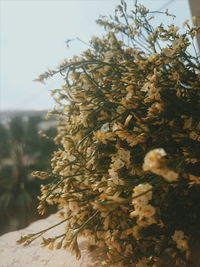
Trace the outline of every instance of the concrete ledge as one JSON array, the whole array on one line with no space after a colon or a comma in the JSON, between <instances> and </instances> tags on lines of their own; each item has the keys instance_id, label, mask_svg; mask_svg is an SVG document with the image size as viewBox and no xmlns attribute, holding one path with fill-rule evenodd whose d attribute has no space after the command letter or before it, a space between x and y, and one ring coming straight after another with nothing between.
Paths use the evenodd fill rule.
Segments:
<instances>
[{"instance_id":1,"label":"concrete ledge","mask_svg":"<svg viewBox=\"0 0 200 267\"><path fill-rule=\"evenodd\" d=\"M57 223L59 220L55 214L45 219L34 222L25 229L8 233L0 237L0 267L41 267L45 266L52 267L88 267L101 266L101 262L104 257L102 250L98 248L91 252L88 251L87 242L82 238L79 239L80 248L82 256L78 262L76 258L67 251L63 249L55 250L50 250L47 248L41 248L39 244L41 239L36 240L28 246L16 245L16 241L23 235L37 232L50 226ZM52 237L59 234L63 233L64 225L60 225L43 236L48 237Z\"/></svg>"}]
</instances>

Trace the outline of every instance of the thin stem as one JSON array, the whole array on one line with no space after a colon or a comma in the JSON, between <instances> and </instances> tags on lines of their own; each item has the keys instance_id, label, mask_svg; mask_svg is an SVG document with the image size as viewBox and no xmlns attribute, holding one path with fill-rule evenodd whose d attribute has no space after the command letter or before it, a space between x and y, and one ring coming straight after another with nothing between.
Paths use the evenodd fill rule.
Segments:
<instances>
[{"instance_id":1,"label":"thin stem","mask_svg":"<svg viewBox=\"0 0 200 267\"><path fill-rule=\"evenodd\" d=\"M40 231L36 233L32 234L33 236L38 235L37 237L41 236L42 234L50 230L55 227L59 226L60 225L66 221L72 218L74 216L71 216L63 220L52 226L50 226L50 227Z\"/></svg>"},{"instance_id":2,"label":"thin stem","mask_svg":"<svg viewBox=\"0 0 200 267\"><path fill-rule=\"evenodd\" d=\"M96 211L91 217L82 224L79 228L75 229L76 230L77 230L76 234L80 232L80 231L84 229L84 227L92 221L100 212L101 211Z\"/></svg>"},{"instance_id":3,"label":"thin stem","mask_svg":"<svg viewBox=\"0 0 200 267\"><path fill-rule=\"evenodd\" d=\"M95 127L95 128L88 132L84 138L83 136L83 140L82 138L81 140L77 145L78 148L92 133L101 128L102 125L106 123L104 122L99 125ZM106 122L111 122L120 117L121 115L121 114L115 117L111 120L110 120Z\"/></svg>"},{"instance_id":4,"label":"thin stem","mask_svg":"<svg viewBox=\"0 0 200 267\"><path fill-rule=\"evenodd\" d=\"M49 197L54 190L62 183L64 179L74 177L81 175L85 175L85 173L76 173L73 175L65 176L61 176L61 178L59 179L61 179L51 190L46 196L45 198L46 200L48 196Z\"/></svg>"}]
</instances>

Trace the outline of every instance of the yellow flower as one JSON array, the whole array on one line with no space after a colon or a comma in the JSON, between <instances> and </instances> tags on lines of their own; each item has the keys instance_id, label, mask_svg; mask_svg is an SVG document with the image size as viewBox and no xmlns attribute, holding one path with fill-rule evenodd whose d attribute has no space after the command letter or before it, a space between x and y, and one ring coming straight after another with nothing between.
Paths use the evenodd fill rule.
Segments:
<instances>
[{"instance_id":1,"label":"yellow flower","mask_svg":"<svg viewBox=\"0 0 200 267\"><path fill-rule=\"evenodd\" d=\"M114 171L116 171L122 168L122 166L123 168L125 164L124 163L120 158L116 158L112 157L113 164L112 162L111 167Z\"/></svg>"},{"instance_id":2,"label":"yellow flower","mask_svg":"<svg viewBox=\"0 0 200 267\"><path fill-rule=\"evenodd\" d=\"M172 237L173 240L175 241L184 239L184 233L185 232L176 230L174 233L174 235Z\"/></svg>"},{"instance_id":3,"label":"yellow flower","mask_svg":"<svg viewBox=\"0 0 200 267\"><path fill-rule=\"evenodd\" d=\"M140 215L141 219L143 217L152 217L155 213L155 209L152 205L148 204L149 205L146 205L142 207L141 207L140 211Z\"/></svg>"},{"instance_id":4,"label":"yellow flower","mask_svg":"<svg viewBox=\"0 0 200 267\"><path fill-rule=\"evenodd\" d=\"M177 243L177 248L183 251L189 250L188 249L188 244L187 240L178 240Z\"/></svg>"},{"instance_id":5,"label":"yellow flower","mask_svg":"<svg viewBox=\"0 0 200 267\"><path fill-rule=\"evenodd\" d=\"M146 171L150 171L165 178L168 182L177 181L178 177L178 173L177 173L174 171L169 169L165 164L165 156L167 155L164 149L160 148L158 148L152 150L146 154L144 159L143 170Z\"/></svg>"},{"instance_id":6,"label":"yellow flower","mask_svg":"<svg viewBox=\"0 0 200 267\"><path fill-rule=\"evenodd\" d=\"M185 26L189 27L189 20L185 20L182 25L183 27L187 27Z\"/></svg>"},{"instance_id":7,"label":"yellow flower","mask_svg":"<svg viewBox=\"0 0 200 267\"><path fill-rule=\"evenodd\" d=\"M104 144L106 144L108 140L113 141L115 140L115 134L112 132L106 132L98 131L94 133L94 135L93 139L101 142Z\"/></svg>"},{"instance_id":8,"label":"yellow flower","mask_svg":"<svg viewBox=\"0 0 200 267\"><path fill-rule=\"evenodd\" d=\"M176 244L177 248L184 251L188 250L188 245L187 238L184 233L183 231L179 230L180 231L176 230L174 233L173 237L172 235L172 239L175 243L176 241Z\"/></svg>"},{"instance_id":9,"label":"yellow flower","mask_svg":"<svg viewBox=\"0 0 200 267\"><path fill-rule=\"evenodd\" d=\"M147 191L152 189L152 186L148 183L143 183L145 184L140 184L134 187L133 191L134 193L133 192L133 197L134 197L141 194L141 193L145 193ZM152 192L151 191L145 194L145 196L149 199L147 200L151 200L152 196Z\"/></svg>"},{"instance_id":10,"label":"yellow flower","mask_svg":"<svg viewBox=\"0 0 200 267\"><path fill-rule=\"evenodd\" d=\"M193 16L192 19L193 24L196 26L198 26L200 24L199 19L197 16Z\"/></svg>"}]
</instances>

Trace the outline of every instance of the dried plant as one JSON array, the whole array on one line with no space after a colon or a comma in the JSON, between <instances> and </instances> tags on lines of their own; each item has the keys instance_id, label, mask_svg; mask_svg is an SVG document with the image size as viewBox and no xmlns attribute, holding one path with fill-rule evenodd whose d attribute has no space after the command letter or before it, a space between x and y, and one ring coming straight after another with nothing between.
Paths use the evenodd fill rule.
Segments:
<instances>
[{"instance_id":1,"label":"dried plant","mask_svg":"<svg viewBox=\"0 0 200 267\"><path fill-rule=\"evenodd\" d=\"M117 7L113 17L98 19L97 23L103 25L107 33L103 38L93 37L90 43L90 48L79 56L75 56L70 60L66 60L57 69L41 75L38 80L42 82L47 78L59 73L63 76L65 83L60 89L53 89L52 93L59 107L51 113L58 115L58 134L54 141L59 147L52 159L52 173L37 172L33 174L42 179L52 176L53 182L41 187L42 194L40 198L39 213L44 214L46 205L57 204L60 210L60 215L66 224L63 235L48 239L43 238L42 245L51 248L67 248L79 258L81 257L76 238L81 235L86 237L93 244L107 249L108 260L103 265L114 266L190 266L191 248L194 237L199 238L200 234L200 186L200 67L198 55L191 55L189 51L195 37L200 31L200 27L195 18L193 27L186 21L184 32L172 24L166 27L162 24L153 27L150 21L157 12L151 12L143 6L136 3L134 9L128 13L126 2L122 1ZM27 244L47 231L47 230L23 238L18 242ZM166 11L163 15L169 15Z\"/></svg>"}]
</instances>

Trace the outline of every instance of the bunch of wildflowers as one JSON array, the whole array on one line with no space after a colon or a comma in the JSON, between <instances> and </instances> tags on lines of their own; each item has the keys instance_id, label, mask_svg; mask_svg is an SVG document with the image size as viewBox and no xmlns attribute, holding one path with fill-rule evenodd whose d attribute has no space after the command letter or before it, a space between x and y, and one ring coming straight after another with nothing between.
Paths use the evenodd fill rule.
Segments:
<instances>
[{"instance_id":1,"label":"bunch of wildflowers","mask_svg":"<svg viewBox=\"0 0 200 267\"><path fill-rule=\"evenodd\" d=\"M152 13L143 6L136 4L134 9L128 14L126 2L122 1L115 11L115 16L109 19L103 18L97 21L108 33L102 38L92 37L89 49L69 60L65 60L58 69L49 71L39 76L38 80L43 81L47 78L59 73L64 76L65 84L59 89L52 90L52 94L58 104L58 108L51 113L58 116L58 134L54 139L59 148L52 157L52 173L37 172L33 174L42 179L48 178L52 181L41 188L40 204L38 210L42 215L45 211L46 205L57 204L60 211L61 222L66 224L62 235L48 239L43 238L42 246L68 249L79 258L81 256L77 241L79 235L85 236L90 243L105 248L107 260L104 264L120 266L186 266L190 260L190 245L194 236L200 234L199 229L200 218L199 214L200 172L200 70L199 57L190 55L188 49L195 35L200 32L200 26L196 21L193 27L186 22L186 31L182 33L173 25L166 27L162 24L156 27L151 26ZM44 230L30 236L23 237L18 242L27 244L47 232Z\"/></svg>"}]
</instances>

